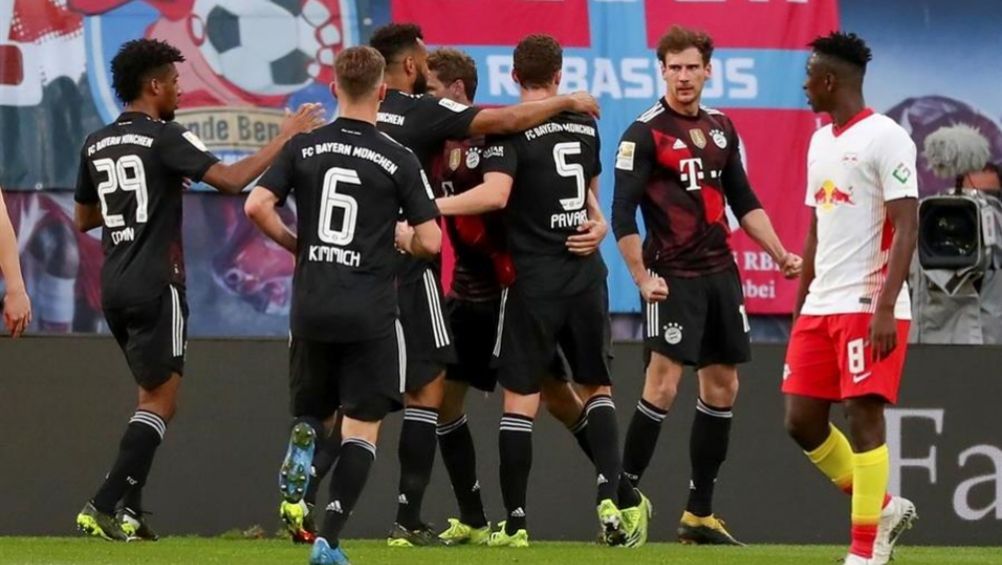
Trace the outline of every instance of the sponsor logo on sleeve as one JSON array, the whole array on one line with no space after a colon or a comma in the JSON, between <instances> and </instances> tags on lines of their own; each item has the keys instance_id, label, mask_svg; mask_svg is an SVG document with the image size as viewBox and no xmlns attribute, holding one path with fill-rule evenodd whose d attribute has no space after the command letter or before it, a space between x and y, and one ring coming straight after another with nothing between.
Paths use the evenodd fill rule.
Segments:
<instances>
[{"instance_id":1,"label":"sponsor logo on sleeve","mask_svg":"<svg viewBox=\"0 0 1002 565\"><path fill-rule=\"evenodd\" d=\"M906 184L910 178L912 174L911 168L907 166L904 162L900 162L897 166L892 173L892 176L902 184Z\"/></svg>"},{"instance_id":2,"label":"sponsor logo on sleeve","mask_svg":"<svg viewBox=\"0 0 1002 565\"><path fill-rule=\"evenodd\" d=\"M439 99L439 104L444 107L457 113L465 111L469 107L465 105L446 98Z\"/></svg>"},{"instance_id":3,"label":"sponsor logo on sleeve","mask_svg":"<svg viewBox=\"0 0 1002 565\"><path fill-rule=\"evenodd\" d=\"M622 141L619 146L617 153L615 168L623 170L633 171L634 167L634 161L636 145L635 142L626 141Z\"/></svg>"},{"instance_id":4,"label":"sponsor logo on sleeve","mask_svg":"<svg viewBox=\"0 0 1002 565\"><path fill-rule=\"evenodd\" d=\"M183 137L196 148L203 152L209 151L205 145L199 137L190 131L186 131L183 133Z\"/></svg>"}]
</instances>

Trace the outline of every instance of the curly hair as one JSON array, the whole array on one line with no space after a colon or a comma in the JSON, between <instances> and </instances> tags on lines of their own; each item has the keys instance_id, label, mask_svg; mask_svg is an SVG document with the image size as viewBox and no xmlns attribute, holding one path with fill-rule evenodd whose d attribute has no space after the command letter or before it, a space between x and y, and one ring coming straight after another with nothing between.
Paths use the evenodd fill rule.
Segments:
<instances>
[{"instance_id":1,"label":"curly hair","mask_svg":"<svg viewBox=\"0 0 1002 565\"><path fill-rule=\"evenodd\" d=\"M416 46L419 40L423 40L423 33L419 25L407 23L408 24L389 24L377 29L370 38L369 45L379 51L388 65L397 61L401 53Z\"/></svg>"},{"instance_id":2,"label":"curly hair","mask_svg":"<svg viewBox=\"0 0 1002 565\"><path fill-rule=\"evenodd\" d=\"M863 39L854 33L835 31L826 36L819 36L808 44L816 53L844 62L864 72L868 62L872 60L872 52Z\"/></svg>"},{"instance_id":3,"label":"curly hair","mask_svg":"<svg viewBox=\"0 0 1002 565\"><path fill-rule=\"evenodd\" d=\"M162 72L166 66L185 61L184 55L177 48L163 41L155 39L139 39L125 42L120 48L111 62L111 68L113 83L113 88L118 98L124 103L128 104L138 99L142 91L142 86L145 81Z\"/></svg>"}]
</instances>

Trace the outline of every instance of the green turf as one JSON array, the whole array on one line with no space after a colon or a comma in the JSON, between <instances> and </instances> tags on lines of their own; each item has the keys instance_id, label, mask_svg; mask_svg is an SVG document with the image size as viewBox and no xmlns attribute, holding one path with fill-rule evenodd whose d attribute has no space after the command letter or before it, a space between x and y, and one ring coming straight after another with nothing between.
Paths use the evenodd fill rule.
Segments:
<instances>
[{"instance_id":1,"label":"green turf","mask_svg":"<svg viewBox=\"0 0 1002 565\"><path fill-rule=\"evenodd\" d=\"M756 546L744 548L719 548L689 547L672 544L652 544L637 550L607 548L580 543L536 543L526 551L467 547L446 548L394 549L375 541L345 541L345 550L357 565L380 564L434 565L467 564L483 565L540 563L549 565L616 564L640 565L653 564L693 565L727 563L754 565L808 564L813 563L832 565L839 562L845 548L830 546ZM0 564L35 565L81 565L90 564L113 565L188 565L235 564L247 565L282 564L307 564L308 548L277 540L249 541L196 538L169 538L156 543L119 544L80 538L0 538ZM901 547L897 553L894 565L935 565L1002 564L1002 548Z\"/></svg>"}]
</instances>

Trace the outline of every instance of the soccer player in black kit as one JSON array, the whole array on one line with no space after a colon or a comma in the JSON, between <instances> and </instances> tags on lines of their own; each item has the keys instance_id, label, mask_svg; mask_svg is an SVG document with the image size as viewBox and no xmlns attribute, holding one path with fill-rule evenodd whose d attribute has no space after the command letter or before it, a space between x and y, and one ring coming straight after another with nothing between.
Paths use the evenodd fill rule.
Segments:
<instances>
[{"instance_id":1,"label":"soccer player in black kit","mask_svg":"<svg viewBox=\"0 0 1002 565\"><path fill-rule=\"evenodd\" d=\"M460 518L448 518L449 527L438 536L445 544L486 544L491 530L484 509L478 478L475 448L465 412L465 396L470 387L487 392L495 390L497 375L491 363L499 317L502 288L510 286L517 275L507 249L502 211L474 216L456 216L444 218L455 255L452 284L446 296L446 314L454 332L457 362L448 366L437 441L460 509ZM430 177L433 186L446 195L460 194L483 183L484 136L477 136L463 140L447 142L443 153L434 162ZM438 48L428 56L428 93L468 106L473 104L478 82L476 63L468 54L453 48ZM591 458L583 403L566 379L563 360L558 355L553 363L554 378L543 379L541 386L541 396L549 412L570 430L587 457ZM568 242L583 252L597 248L609 228L607 224L590 219Z\"/></svg>"},{"instance_id":2,"label":"soccer player in black kit","mask_svg":"<svg viewBox=\"0 0 1002 565\"><path fill-rule=\"evenodd\" d=\"M494 349L499 381L504 390L504 408L499 437L501 487L508 518L488 540L488 546L527 547L526 494L532 455L532 429L540 401L540 383L558 346L562 348L586 404L587 430L598 482L597 511L607 544L641 545L645 540L650 508L645 498L632 488L619 489L621 469L615 409L611 396L610 359L610 331L605 263L596 251L578 252L567 242L587 220L603 217L595 192L600 169L598 127L589 115L565 112L538 126L510 136L491 138L483 152L484 184L458 195L437 200L443 215L473 214L504 208L505 227L517 274L514 284L502 293L499 329ZM550 35L529 35L515 47L513 75L519 84L523 101L545 99L555 95L561 78L562 48Z\"/></svg>"},{"instance_id":3,"label":"soccer player in black kit","mask_svg":"<svg viewBox=\"0 0 1002 565\"><path fill-rule=\"evenodd\" d=\"M738 135L730 119L720 112L699 106L702 88L709 75L713 42L707 34L675 26L660 39L657 50L668 94L638 118L623 135L617 153L612 222L619 249L641 293L645 309L645 354L649 355L644 390L626 436L623 460L624 473L636 486L649 463L655 449L660 427L672 402L685 365L696 366L699 379L699 397L690 439L692 472L689 500L677 532L684 543L738 544L712 512L712 496L717 473L727 454L733 406L738 389L737 364L750 360L749 329L738 272L729 243L729 228L724 205L729 205L745 231L766 250L788 278L799 275L800 258L784 249L750 186L740 159ZM648 236L642 246L635 217L640 205Z\"/></svg>"},{"instance_id":4,"label":"soccer player in black kit","mask_svg":"<svg viewBox=\"0 0 1002 565\"><path fill-rule=\"evenodd\" d=\"M143 39L125 42L111 62L113 88L126 109L113 123L89 135L83 145L76 191L76 223L81 232L103 226L102 303L109 328L122 350L139 388L138 406L121 440L118 455L102 486L75 519L78 528L86 534L121 541L136 538L153 540L157 537L144 519L141 495L157 448L176 409L176 400L184 365L188 312L185 296L185 273L182 245L182 193L186 180L203 181L225 193L236 194L264 171L292 135L309 130L323 122L321 105L305 105L282 123L279 135L257 153L229 166L219 162L195 135L173 121L180 94L176 64L185 60L176 48L160 40Z\"/></svg>"},{"instance_id":5,"label":"soccer player in black kit","mask_svg":"<svg viewBox=\"0 0 1002 565\"><path fill-rule=\"evenodd\" d=\"M400 436L398 453L401 467L396 522L388 538L389 545L403 547L438 543L436 536L420 518L421 505L431 475L436 449L436 428L443 395L445 369L455 358L453 338L444 310L438 262L402 256L398 272L400 319L407 345L407 370L404 421ZM433 159L440 155L447 140L492 133L511 133L536 125L566 109L597 114L597 105L590 95L579 93L502 108L480 109L427 95L427 53L420 28L412 24L391 24L374 31L369 43L385 57L387 67L385 80L389 90L380 107L377 127L416 153L426 173L430 171ZM401 237L409 237L405 229Z\"/></svg>"},{"instance_id":6,"label":"soccer player in black kit","mask_svg":"<svg viewBox=\"0 0 1002 565\"><path fill-rule=\"evenodd\" d=\"M375 128L377 107L387 91L383 83L384 59L371 47L359 46L343 50L335 60L334 93L339 102L339 119L311 133L293 138L247 200L248 215L267 236L297 255L291 315L290 380L292 411L298 423L316 430L336 411L342 412L341 446L334 466L325 520L311 554L311 565L345 564L349 562L339 546L339 536L360 495L375 456L378 431L384 415L401 407L404 346L397 316L394 233L399 210L415 230L406 251L414 256L431 257L439 252L442 234L435 220L439 215L426 177L413 153ZM290 193L295 193L297 205L297 234L290 233L275 209L284 203ZM304 455L312 456L313 444L304 449Z\"/></svg>"}]
</instances>

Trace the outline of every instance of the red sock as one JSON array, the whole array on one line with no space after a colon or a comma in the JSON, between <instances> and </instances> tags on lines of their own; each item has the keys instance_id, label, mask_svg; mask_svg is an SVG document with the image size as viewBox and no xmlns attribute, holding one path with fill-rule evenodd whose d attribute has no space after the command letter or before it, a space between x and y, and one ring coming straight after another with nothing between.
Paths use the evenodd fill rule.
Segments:
<instances>
[{"instance_id":1,"label":"red sock","mask_svg":"<svg viewBox=\"0 0 1002 565\"><path fill-rule=\"evenodd\" d=\"M867 525L859 525L853 524L851 529L852 543L850 549L850 553L869 559L873 557L873 547L877 533L877 525L873 524Z\"/></svg>"}]
</instances>

